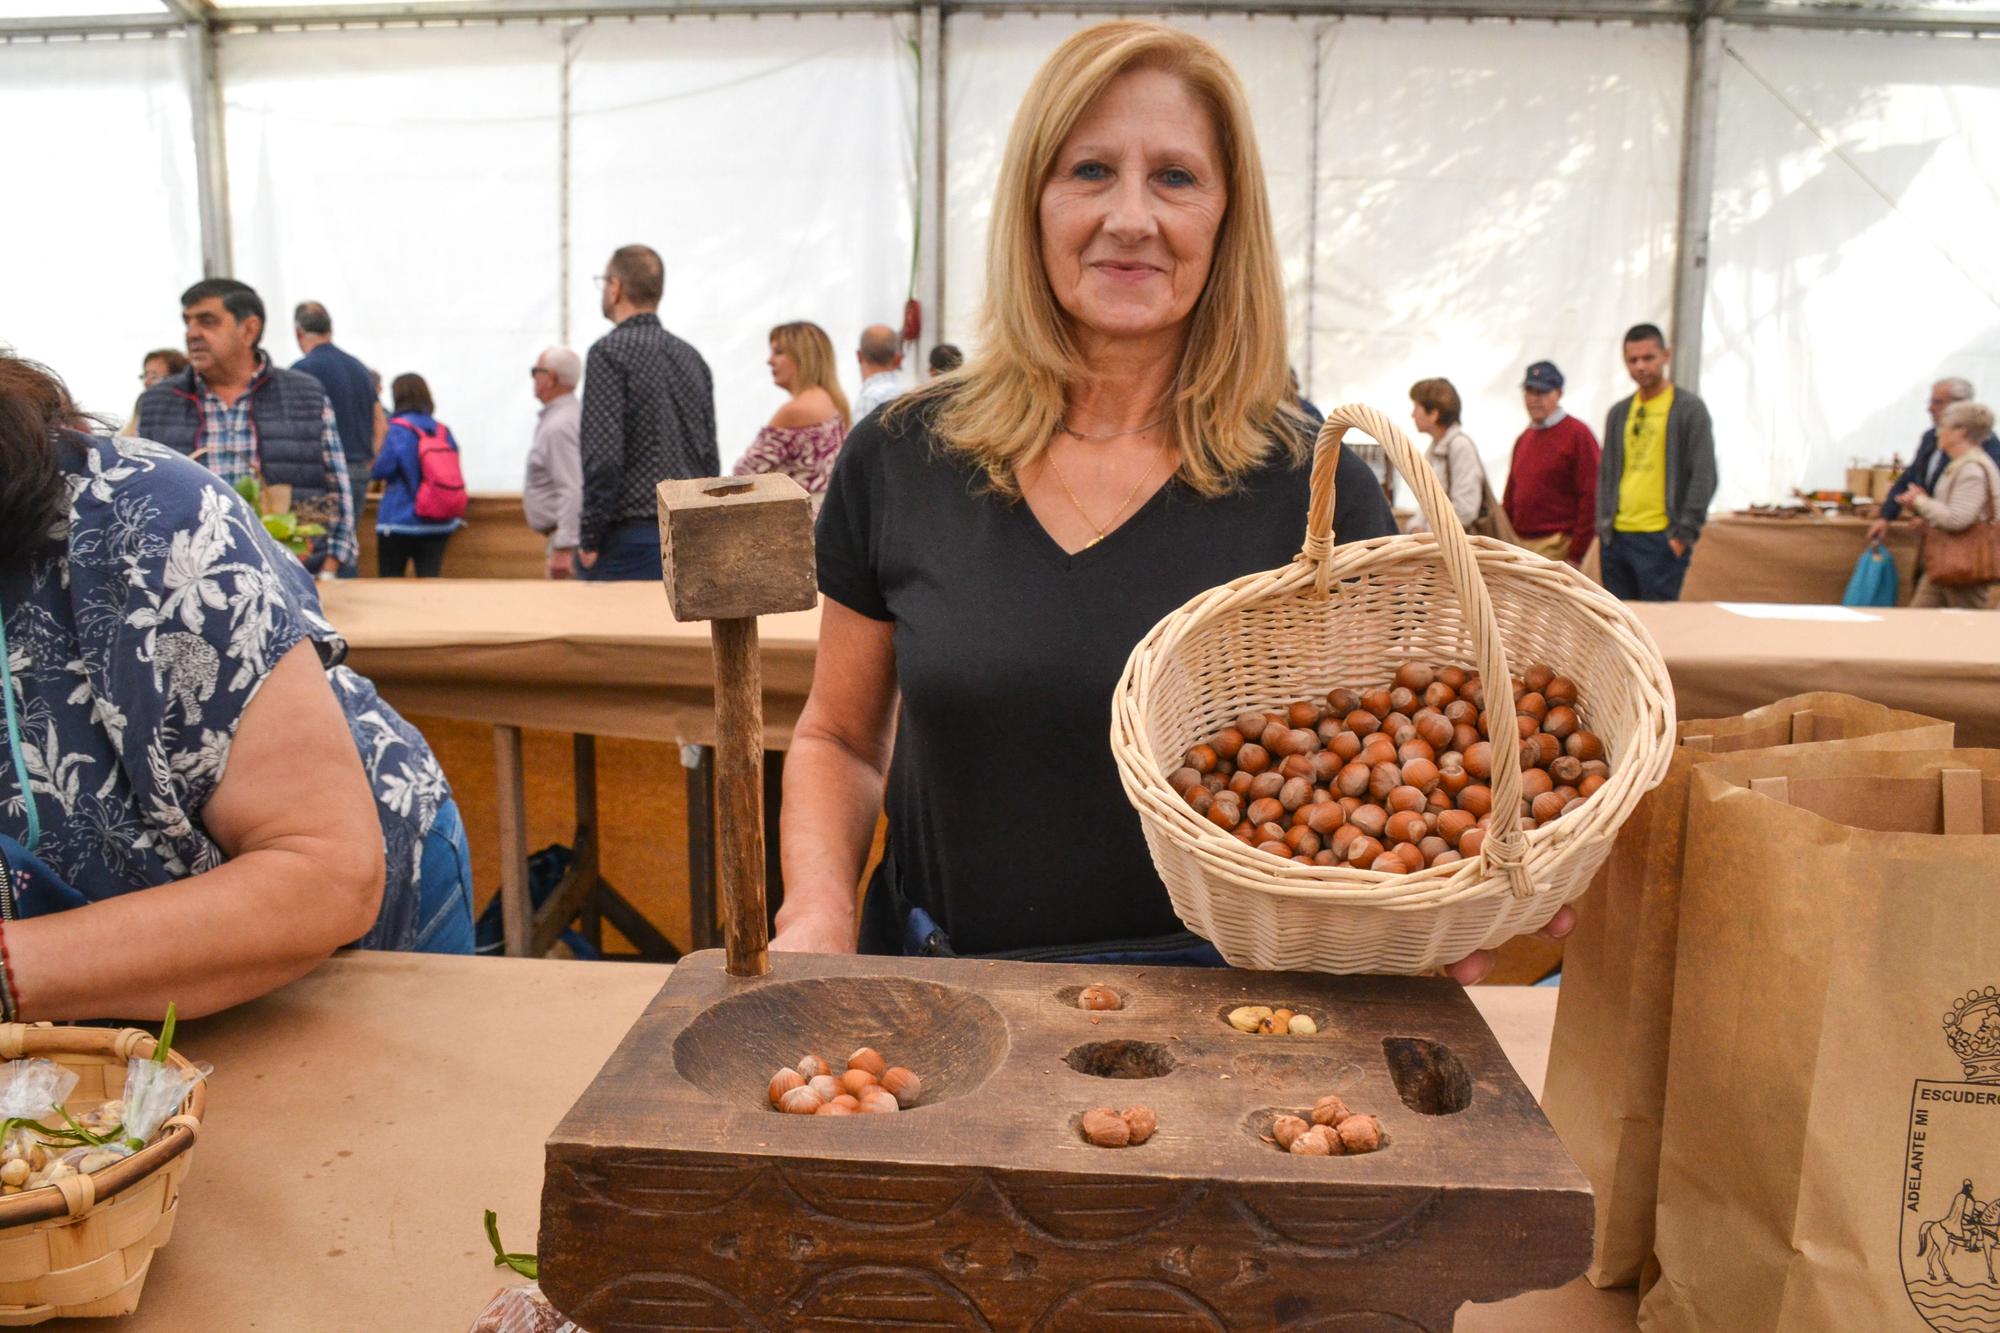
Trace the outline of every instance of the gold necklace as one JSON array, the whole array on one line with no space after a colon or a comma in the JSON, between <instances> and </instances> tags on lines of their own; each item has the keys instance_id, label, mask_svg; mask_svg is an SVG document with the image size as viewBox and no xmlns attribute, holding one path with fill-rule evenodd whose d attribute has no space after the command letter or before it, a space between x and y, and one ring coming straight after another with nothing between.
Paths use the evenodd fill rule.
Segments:
<instances>
[{"instance_id":1,"label":"gold necklace","mask_svg":"<svg viewBox=\"0 0 2000 1333\"><path fill-rule=\"evenodd\" d=\"M1090 516L1065 478L1051 448L1046 455L1050 466L1073 506L1086 523L1096 534L1082 549L1090 549L1104 540L1109 530L1098 525ZM1111 516L1114 527L1142 484L1148 479L1160 453L1165 451L1164 439L1150 460Z\"/></svg>"}]
</instances>

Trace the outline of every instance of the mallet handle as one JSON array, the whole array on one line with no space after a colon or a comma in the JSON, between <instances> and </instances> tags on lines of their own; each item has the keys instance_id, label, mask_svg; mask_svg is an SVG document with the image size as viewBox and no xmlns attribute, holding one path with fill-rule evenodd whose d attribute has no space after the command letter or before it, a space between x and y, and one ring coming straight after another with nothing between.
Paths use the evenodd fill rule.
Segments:
<instances>
[{"instance_id":1,"label":"mallet handle","mask_svg":"<svg viewBox=\"0 0 2000 1333\"><path fill-rule=\"evenodd\" d=\"M725 919L727 970L732 976L755 977L768 972L768 930L764 889L766 869L762 814L763 746L761 670L755 617L711 621L717 727L716 771L719 835L719 868Z\"/></svg>"}]
</instances>

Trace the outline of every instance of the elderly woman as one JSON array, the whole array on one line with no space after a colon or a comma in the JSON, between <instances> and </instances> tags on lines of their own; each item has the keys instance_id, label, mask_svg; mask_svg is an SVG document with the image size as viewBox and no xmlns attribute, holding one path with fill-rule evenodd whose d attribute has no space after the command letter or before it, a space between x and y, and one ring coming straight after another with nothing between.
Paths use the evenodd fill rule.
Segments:
<instances>
[{"instance_id":1,"label":"elderly woman","mask_svg":"<svg viewBox=\"0 0 2000 1333\"><path fill-rule=\"evenodd\" d=\"M1488 484L1476 446L1461 424L1462 401L1454 386L1445 378L1424 378L1410 388L1413 424L1432 442L1425 457L1445 488L1459 522L1472 531L1484 511ZM1420 513L1411 523L1411 531L1426 531L1429 525Z\"/></svg>"},{"instance_id":2,"label":"elderly woman","mask_svg":"<svg viewBox=\"0 0 2000 1333\"><path fill-rule=\"evenodd\" d=\"M59 381L34 365L0 353L0 753L0 996L0 1019L158 1018L172 1000L184 1015L218 1010L302 976L340 945L470 953L470 870L462 826L444 777L420 736L340 661L345 646L320 615L312 579L234 492L197 463L147 441L94 438L69 428L79 419Z\"/></svg>"},{"instance_id":3,"label":"elderly woman","mask_svg":"<svg viewBox=\"0 0 2000 1333\"><path fill-rule=\"evenodd\" d=\"M2000 519L2000 469L1979 443L1992 434L1996 416L1990 408L1975 402L1956 402L1942 410L1937 427L1937 443L1948 462L1936 481L1937 493L1931 496L1921 485L1912 484L1896 497L1899 504L1914 511L1932 531L1961 534L1981 523ZM1912 606L1984 609L1992 605L1993 593L2000 582L1937 584L1930 575L1931 539L1926 539L1925 569L1913 593Z\"/></svg>"},{"instance_id":4,"label":"elderly woman","mask_svg":"<svg viewBox=\"0 0 2000 1333\"><path fill-rule=\"evenodd\" d=\"M1292 560L1304 534L1310 441L1288 387L1280 277L1261 167L1240 82L1215 50L1194 36L1152 23L1120 21L1085 29L1060 46L1032 83L1010 134L994 204L980 350L957 372L903 397L848 436L817 525L819 577L825 599L816 676L787 761L783 831L786 895L774 948L914 953L1217 962L1213 948L1181 931L1116 775L1108 740L1112 691L1132 647L1164 615L1209 587ZM1335 530L1343 541L1386 536L1395 525L1366 465L1340 457ZM855 891L886 796L888 845L857 921Z\"/></svg>"}]
</instances>

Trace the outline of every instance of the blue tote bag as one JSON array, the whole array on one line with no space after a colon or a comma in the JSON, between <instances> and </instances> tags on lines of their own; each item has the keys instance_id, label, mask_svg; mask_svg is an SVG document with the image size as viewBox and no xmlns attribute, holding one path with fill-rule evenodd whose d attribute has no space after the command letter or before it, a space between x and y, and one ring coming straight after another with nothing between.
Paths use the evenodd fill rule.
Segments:
<instances>
[{"instance_id":1,"label":"blue tote bag","mask_svg":"<svg viewBox=\"0 0 2000 1333\"><path fill-rule=\"evenodd\" d=\"M1899 580L1894 558L1880 542L1870 544L1857 561L1842 600L1843 605L1851 607L1894 607L1897 603Z\"/></svg>"}]
</instances>

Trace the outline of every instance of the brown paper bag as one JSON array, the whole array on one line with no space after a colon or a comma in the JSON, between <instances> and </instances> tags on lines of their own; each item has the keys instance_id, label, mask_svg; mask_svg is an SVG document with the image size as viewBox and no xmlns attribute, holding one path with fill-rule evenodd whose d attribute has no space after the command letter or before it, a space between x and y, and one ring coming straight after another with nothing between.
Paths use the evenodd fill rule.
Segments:
<instances>
[{"instance_id":1,"label":"brown paper bag","mask_svg":"<svg viewBox=\"0 0 2000 1333\"><path fill-rule=\"evenodd\" d=\"M1640 802L1579 909L1578 926L1565 944L1562 981L1543 1102L1545 1113L1594 1187L1597 1226L1589 1279L1599 1287L1637 1281L1652 1247L1656 1179L1671 1016L1687 792L1694 767L1727 755L1770 757L1782 763L1818 764L1826 754L1858 748L1948 748L1953 740L1952 724L1834 693L1812 693L1789 698L1734 718L1681 721L1677 750L1663 782Z\"/></svg>"},{"instance_id":2,"label":"brown paper bag","mask_svg":"<svg viewBox=\"0 0 2000 1333\"><path fill-rule=\"evenodd\" d=\"M1823 1333L1827 1330L2000 1331L2000 1281L1993 1270L2000 1237L2000 750L1826 753L1810 764L1767 760L1705 765L1693 775L1655 1243L1663 1273L1640 1307L1647 1333Z\"/></svg>"}]
</instances>

